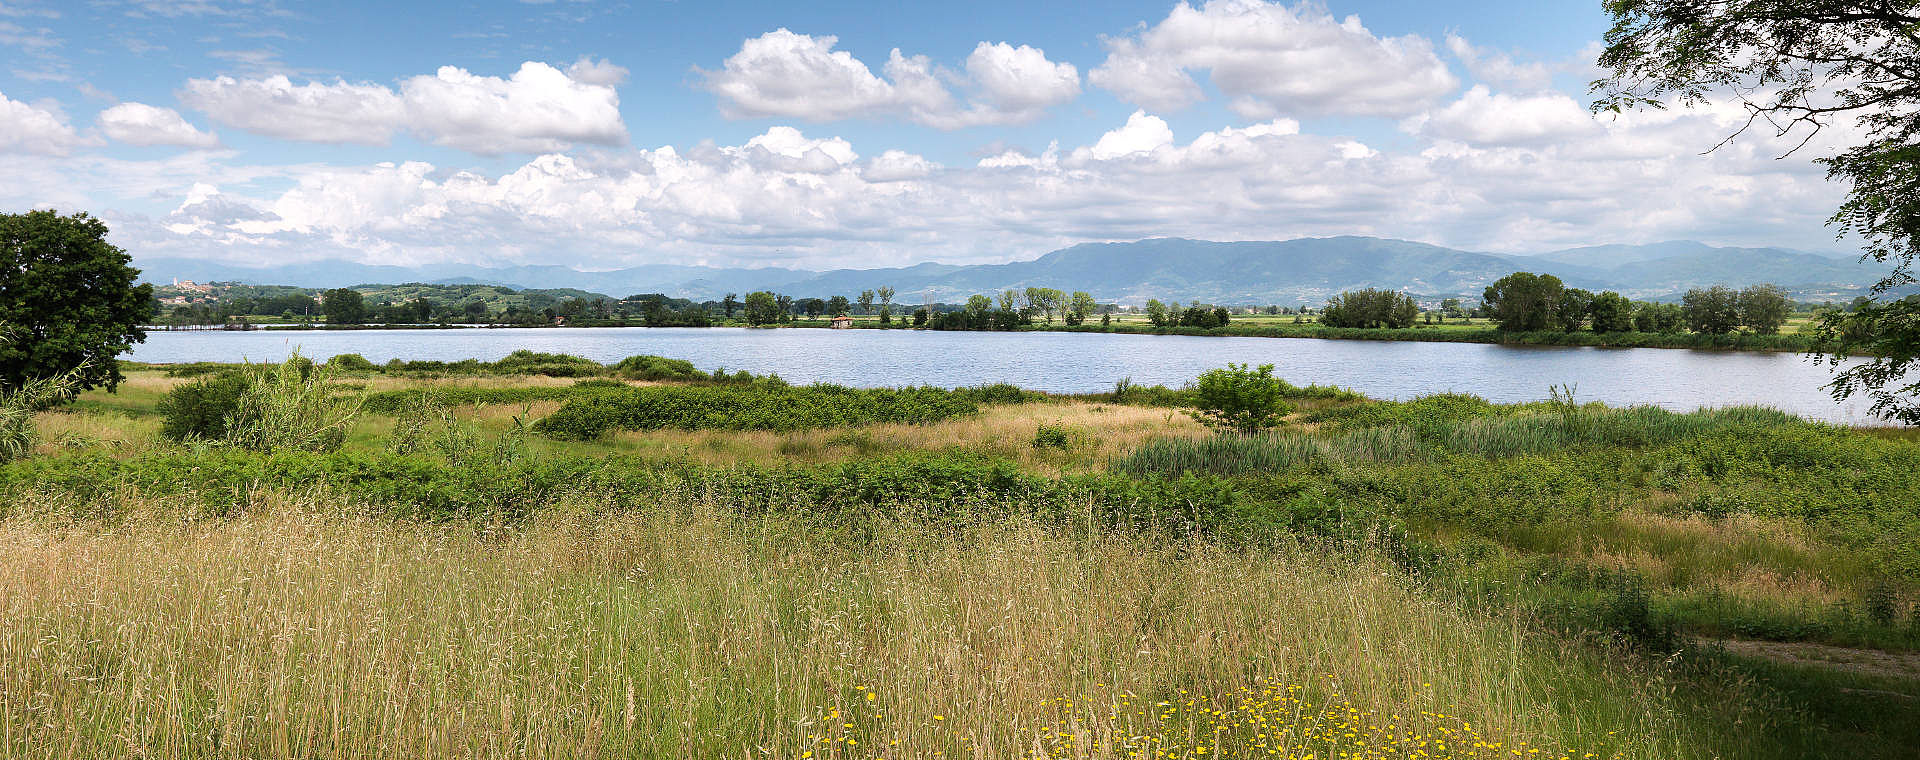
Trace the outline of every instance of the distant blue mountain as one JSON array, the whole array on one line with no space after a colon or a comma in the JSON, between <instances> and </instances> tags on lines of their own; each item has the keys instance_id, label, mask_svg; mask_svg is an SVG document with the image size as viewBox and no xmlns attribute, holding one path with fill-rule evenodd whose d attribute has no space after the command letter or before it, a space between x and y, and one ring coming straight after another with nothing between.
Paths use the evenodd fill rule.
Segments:
<instances>
[{"instance_id":1,"label":"distant blue mountain","mask_svg":"<svg viewBox=\"0 0 1920 760\"><path fill-rule=\"evenodd\" d=\"M1585 247L1524 256L1472 252L1401 240L1347 236L1276 241L1218 242L1170 238L1074 245L1032 260L990 265L921 264L898 268L815 271L651 265L608 271L582 271L560 266L481 267L469 265L433 265L414 268L322 261L255 269L183 259L139 260L149 282L183 279L324 287L406 282L495 284L523 288L576 288L620 296L651 292L701 300L758 290L824 297L887 286L897 289L897 302L954 301L972 294L1035 286L1087 291L1101 299L1133 303L1152 298L1237 303L1317 303L1343 290L1371 287L1401 290L1424 296L1477 296L1491 281L1517 270L1556 274L1571 286L1615 290L1636 298L1673 298L1690 287L1777 283L1802 298L1845 298L1862 292L1883 274L1879 267L1846 258L1775 248L1726 248L1688 241Z\"/></svg>"}]
</instances>

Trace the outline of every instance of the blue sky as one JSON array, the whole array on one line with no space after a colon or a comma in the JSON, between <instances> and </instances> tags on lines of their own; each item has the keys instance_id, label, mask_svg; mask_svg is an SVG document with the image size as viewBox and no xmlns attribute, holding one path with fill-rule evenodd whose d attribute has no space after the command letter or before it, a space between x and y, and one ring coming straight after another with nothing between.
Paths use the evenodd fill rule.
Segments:
<instances>
[{"instance_id":1,"label":"blue sky","mask_svg":"<svg viewBox=\"0 0 1920 760\"><path fill-rule=\"evenodd\" d=\"M1779 162L1780 145L1756 138L1701 156L1735 124L1731 107L1594 120L1582 108L1605 17L1596 3L1466 2L945 3L583 2L285 4L223 0L0 3L0 205L94 211L136 257L202 257L244 263L337 258L377 263L559 263L587 268L662 263L837 267L1023 259L1070 243L1171 235L1227 240L1366 233L1482 250L1525 252L1588 244L1692 238L1727 244L1834 248L1822 220L1839 195L1803 156Z\"/></svg>"}]
</instances>

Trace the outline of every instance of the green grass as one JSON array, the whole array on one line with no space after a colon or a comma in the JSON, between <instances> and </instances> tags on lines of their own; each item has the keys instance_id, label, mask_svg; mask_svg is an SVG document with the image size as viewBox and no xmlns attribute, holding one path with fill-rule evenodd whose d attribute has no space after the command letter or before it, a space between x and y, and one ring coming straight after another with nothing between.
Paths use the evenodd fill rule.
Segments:
<instances>
[{"instance_id":1,"label":"green grass","mask_svg":"<svg viewBox=\"0 0 1920 760\"><path fill-rule=\"evenodd\" d=\"M153 408L175 380L136 370L121 394L89 393L64 410L41 413L37 455L0 466L0 589L27 623L0 633L0 672L49 696L32 709L0 696L0 717L36 716L9 756L48 756L58 745L97 749L124 733L157 757L207 756L209 730L256 755L499 754L724 754L749 745L790 757L811 732L852 722L859 738L897 740L921 755L971 751L934 723L959 722L991 757L1059 741L1062 720L1116 733L1154 734L1106 709L1131 692L1156 703L1298 684L1319 704L1458 715L1504 740L1633 757L1895 757L1913 742L1907 677L1797 666L1698 649L1696 637L1812 643L1899 653L1920 647L1920 442L1904 434L1836 428L1750 407L1687 414L1560 403L1497 405L1464 394L1375 403L1334 389L1294 389L1305 409L1288 428L1257 437L1195 436L1184 389L1136 389L1069 400L1003 388L869 391L693 377L637 389L596 372L580 382L499 375L469 381L458 364L398 373L362 371L349 385L377 387L339 451L255 451L163 440ZM532 434L524 424L604 403L612 434L581 441ZM679 364L637 359L627 369L685 376ZM583 365L556 357L529 357L518 371ZM419 689L365 676L376 671L426 679ZM1212 730L1217 715L1198 711L1179 730ZM104 589L116 603L93 609L76 601ZM176 702L151 700L169 682L187 686ZM272 730L234 721L245 713L272 716ZM1227 735L1220 756L1254 749ZM140 669L100 671L98 662L136 662Z\"/></svg>"}]
</instances>

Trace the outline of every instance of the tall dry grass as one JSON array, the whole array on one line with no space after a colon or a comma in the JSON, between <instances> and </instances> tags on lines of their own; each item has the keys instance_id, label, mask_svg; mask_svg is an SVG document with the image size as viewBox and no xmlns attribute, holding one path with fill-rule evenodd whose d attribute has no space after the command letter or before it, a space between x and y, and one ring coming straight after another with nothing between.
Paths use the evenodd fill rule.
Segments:
<instances>
[{"instance_id":1,"label":"tall dry grass","mask_svg":"<svg viewBox=\"0 0 1920 760\"><path fill-rule=\"evenodd\" d=\"M1227 696L1259 683L1293 683L1321 699L1335 694L1417 728L1423 711L1461 716L1487 737L1639 758L1708 756L1665 688L1626 667L1534 635L1523 622L1472 615L1435 602L1369 560L1285 547L1230 552L1207 542L1079 534L1024 522L943 532L904 524L854 543L829 527L772 519L745 523L719 505L687 501L613 514L561 505L528 527L374 523L303 500L268 495L253 517L207 523L183 522L176 505L152 504L152 516L108 528L24 517L0 525L0 756L13 758L692 757L1015 757L1067 724L1086 737L1121 732L1104 705ZM861 723L859 746L819 744L852 712L881 717Z\"/></svg>"}]
</instances>

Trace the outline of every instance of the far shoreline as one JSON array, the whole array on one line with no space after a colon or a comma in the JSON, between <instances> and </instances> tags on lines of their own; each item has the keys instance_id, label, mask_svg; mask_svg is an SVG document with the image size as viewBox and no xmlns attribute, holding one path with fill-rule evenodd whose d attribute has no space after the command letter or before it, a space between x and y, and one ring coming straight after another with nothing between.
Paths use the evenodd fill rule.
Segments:
<instances>
[{"instance_id":1,"label":"far shoreline","mask_svg":"<svg viewBox=\"0 0 1920 760\"><path fill-rule=\"evenodd\" d=\"M1649 348L1761 353L1812 353L1817 347L1812 337L1794 334L1763 335L1746 333L1708 335L1693 333L1606 333L1550 331L1507 333L1492 327L1473 329L1442 329L1426 325L1398 329L1332 328L1310 323L1296 327L1268 325L1208 328L1176 327L1151 328L1127 324L1103 325L1034 325L1007 331L953 331L914 327L897 327L857 322L847 329L930 332L1037 332L1338 340L1389 342L1430 342L1573 348ZM251 324L245 327L149 325L142 328L151 332L280 332L641 328L650 326L620 320L569 324L478 324L472 323L335 325L319 324ZM832 329L828 320L763 325L661 326L690 329Z\"/></svg>"}]
</instances>

